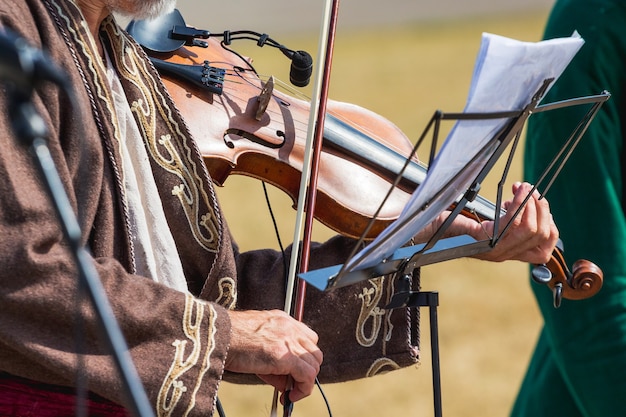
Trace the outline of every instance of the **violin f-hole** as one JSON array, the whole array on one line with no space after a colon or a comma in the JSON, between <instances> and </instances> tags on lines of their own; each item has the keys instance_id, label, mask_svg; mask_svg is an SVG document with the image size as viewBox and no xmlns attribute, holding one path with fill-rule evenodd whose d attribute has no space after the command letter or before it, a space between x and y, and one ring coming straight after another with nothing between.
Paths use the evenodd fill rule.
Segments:
<instances>
[{"instance_id":1,"label":"violin f-hole","mask_svg":"<svg viewBox=\"0 0 626 417\"><path fill-rule=\"evenodd\" d=\"M261 145L271 149L278 149L284 146L286 139L285 133L279 130L276 131L276 137L281 139L275 143L266 140L255 135L240 129L227 129L223 137L225 145L231 149L235 149L235 143L231 136L242 138Z\"/></svg>"}]
</instances>

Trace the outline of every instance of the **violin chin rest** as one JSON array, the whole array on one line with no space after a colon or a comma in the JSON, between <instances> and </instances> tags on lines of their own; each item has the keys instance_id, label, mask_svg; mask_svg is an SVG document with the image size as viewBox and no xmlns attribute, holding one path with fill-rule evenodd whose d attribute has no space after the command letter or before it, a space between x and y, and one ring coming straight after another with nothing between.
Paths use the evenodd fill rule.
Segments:
<instances>
[{"instance_id":1,"label":"violin chin rest","mask_svg":"<svg viewBox=\"0 0 626 417\"><path fill-rule=\"evenodd\" d=\"M154 19L132 20L127 26L126 30L141 46L151 51L159 53L165 53L172 52L182 47L186 43L185 39L176 38L173 34L173 27L186 27L185 22L180 12L175 8L172 12L165 14Z\"/></svg>"}]
</instances>

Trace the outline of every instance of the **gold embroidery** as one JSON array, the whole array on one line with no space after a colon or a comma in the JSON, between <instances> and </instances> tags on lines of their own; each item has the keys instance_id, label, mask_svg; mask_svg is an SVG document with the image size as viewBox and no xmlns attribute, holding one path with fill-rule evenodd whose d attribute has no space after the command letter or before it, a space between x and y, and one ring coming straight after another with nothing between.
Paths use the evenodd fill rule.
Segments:
<instances>
[{"instance_id":1,"label":"gold embroidery","mask_svg":"<svg viewBox=\"0 0 626 417\"><path fill-rule=\"evenodd\" d=\"M192 396L188 406L183 415L184 416L188 416L195 406L195 401L203 379L205 375L210 369L210 359L215 347L215 337L217 330L215 323L217 313L213 307L209 303L208 307L209 311L209 317L208 319L210 324L208 332L207 349L203 362L198 374Z\"/></svg>"},{"instance_id":2,"label":"gold embroidery","mask_svg":"<svg viewBox=\"0 0 626 417\"><path fill-rule=\"evenodd\" d=\"M121 155L121 135L117 116L106 78L106 70L104 64L97 51L96 43L86 22L83 18L76 19L81 13L77 6L68 2L57 3L53 0L48 0L46 4L51 13L56 17L56 21L68 46L77 68L84 82L84 86L89 97L95 121L108 153L120 194L120 202L123 208L124 221L126 225L126 236L130 254L130 270L135 273L135 259L134 248L128 235L129 225L127 197L122 186L124 179L123 161L113 156L114 154ZM107 125L113 129L113 137L107 140L105 130ZM104 20L111 24L113 17L111 16ZM102 106L101 111L97 109Z\"/></svg>"},{"instance_id":3,"label":"gold embroidery","mask_svg":"<svg viewBox=\"0 0 626 417\"><path fill-rule=\"evenodd\" d=\"M235 307L237 299L236 287L236 283L231 277L225 277L220 279L218 283L219 292L220 292L218 299L214 301L228 309L232 309Z\"/></svg>"},{"instance_id":4,"label":"gold embroidery","mask_svg":"<svg viewBox=\"0 0 626 417\"><path fill-rule=\"evenodd\" d=\"M216 253L219 247L219 219L212 199L207 192L211 188L206 186L208 181L201 167L196 166L192 157L195 151L192 147L192 141L188 138L174 118L173 111L159 87L160 83L152 75L146 66L146 62L127 43L127 39L121 35L113 22L109 22L106 29L123 45L117 46L126 53L114 55L116 59L122 59L117 65L120 75L133 84L142 97L129 104L137 119L138 125L146 142L147 149L151 157L159 166L177 177L180 183L172 188L172 195L178 198L190 226L191 235L204 250ZM167 127L169 134L157 135L157 120L163 121Z\"/></svg>"},{"instance_id":5,"label":"gold embroidery","mask_svg":"<svg viewBox=\"0 0 626 417\"><path fill-rule=\"evenodd\" d=\"M389 372L395 370L400 369L400 367L397 363L392 360L388 358L379 358L371 365L366 374L366 377L370 377L381 374Z\"/></svg>"},{"instance_id":6,"label":"gold embroidery","mask_svg":"<svg viewBox=\"0 0 626 417\"><path fill-rule=\"evenodd\" d=\"M158 417L164 417L171 416L177 405L182 401L185 396L189 396L187 409L183 415L188 415L195 405L196 395L200 387L203 378L210 366L210 357L215 346L215 327L216 313L212 305L203 303L187 293L182 325L182 329L188 340L175 340L172 344L175 348L174 360L158 394L156 407ZM201 365L192 389L188 388L180 379L197 364ZM205 353L201 361L203 346L202 333L202 325L205 315L205 307L208 311L209 331L207 336ZM187 351L187 344L191 343L191 349Z\"/></svg>"},{"instance_id":7,"label":"gold embroidery","mask_svg":"<svg viewBox=\"0 0 626 417\"><path fill-rule=\"evenodd\" d=\"M113 100L109 95L109 91L106 87L106 82L101 75L105 73L105 69L102 60L98 57L94 57L93 52L97 50L94 40L88 27L86 21L82 20L78 22L70 15L63 12L61 5L54 2L49 3L54 6L60 19L65 23L65 28L79 47L81 55L86 59L87 63L86 67L90 72L96 88L96 96L105 106L108 112L107 117L112 117L112 125L114 129L115 142L119 147L120 139L119 124L117 119L117 115L113 107ZM73 28L82 26L85 34L84 36Z\"/></svg>"},{"instance_id":8,"label":"gold embroidery","mask_svg":"<svg viewBox=\"0 0 626 417\"><path fill-rule=\"evenodd\" d=\"M382 295L382 290L383 278L378 278L367 281L373 286L369 288L363 288L362 293L357 296L362 300L361 310L357 321L356 336L357 342L362 346L367 347L371 347L375 342L378 337L381 328L382 320L382 316L386 313L378 305ZM371 322L370 326L369 337L366 333L366 325Z\"/></svg>"}]
</instances>

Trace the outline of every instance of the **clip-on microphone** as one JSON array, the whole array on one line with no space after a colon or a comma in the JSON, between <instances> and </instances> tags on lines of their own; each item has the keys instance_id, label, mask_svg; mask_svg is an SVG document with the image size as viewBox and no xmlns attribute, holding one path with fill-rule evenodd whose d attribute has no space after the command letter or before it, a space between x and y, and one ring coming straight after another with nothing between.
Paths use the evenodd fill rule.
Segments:
<instances>
[{"instance_id":1,"label":"clip-on microphone","mask_svg":"<svg viewBox=\"0 0 626 417\"><path fill-rule=\"evenodd\" d=\"M278 43L265 34L261 34L251 31L225 31L221 34L212 34L206 30L202 30L187 26L180 12L176 8L173 11L156 19L131 21L127 27L127 31L145 49L158 53L167 53L172 52L185 45L189 46L208 47L208 42L201 40L214 36L223 36L225 45L230 45L233 39L250 39L250 34L256 38L258 47L269 45L279 49L292 61L290 72L290 82L297 87L303 87L309 84L312 71L313 60L310 54L303 50L293 51ZM210 67L206 61L204 66L184 66L203 68L197 69L182 68L180 64L174 64L163 61L159 62L151 58L158 70L167 71L170 75L179 76L201 87L206 87L216 93L221 94L221 83L224 74L222 70Z\"/></svg>"}]
</instances>

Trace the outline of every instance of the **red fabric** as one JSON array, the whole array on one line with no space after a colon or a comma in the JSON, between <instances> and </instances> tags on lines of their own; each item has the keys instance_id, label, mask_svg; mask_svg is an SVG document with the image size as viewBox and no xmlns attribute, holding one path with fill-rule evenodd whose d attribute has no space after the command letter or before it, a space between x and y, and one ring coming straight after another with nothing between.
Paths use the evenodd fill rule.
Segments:
<instances>
[{"instance_id":1,"label":"red fabric","mask_svg":"<svg viewBox=\"0 0 626 417\"><path fill-rule=\"evenodd\" d=\"M78 399L73 389L40 383L26 379L0 373L0 417L70 417L76 415L76 404ZM85 415L92 417L129 417L130 415L123 407L93 394L89 394L85 402L87 409Z\"/></svg>"}]
</instances>

